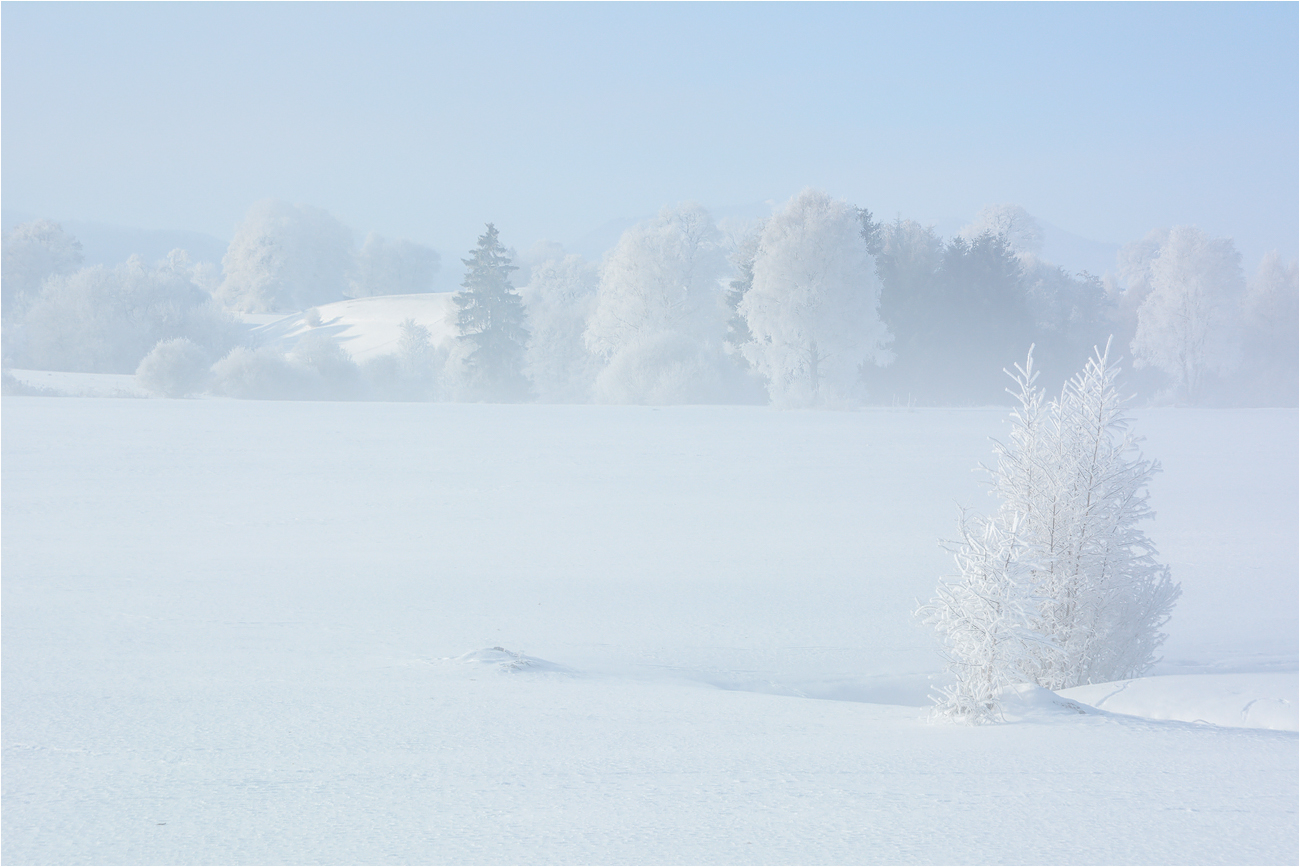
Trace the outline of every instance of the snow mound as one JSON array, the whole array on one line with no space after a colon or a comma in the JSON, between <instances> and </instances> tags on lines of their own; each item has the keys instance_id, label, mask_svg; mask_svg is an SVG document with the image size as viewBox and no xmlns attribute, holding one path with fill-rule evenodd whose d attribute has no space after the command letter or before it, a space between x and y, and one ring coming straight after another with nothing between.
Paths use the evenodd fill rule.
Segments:
<instances>
[{"instance_id":1,"label":"snow mound","mask_svg":"<svg viewBox=\"0 0 1300 867\"><path fill-rule=\"evenodd\" d=\"M470 664L484 664L492 666L502 672L530 671L535 672L571 672L567 667L541 659L524 655L501 647L495 647L469 652L454 658L455 662Z\"/></svg>"},{"instance_id":2,"label":"snow mound","mask_svg":"<svg viewBox=\"0 0 1300 867\"><path fill-rule=\"evenodd\" d=\"M356 362L396 352L400 336L400 327L403 321L411 319L429 330L431 343L435 346L448 344L457 337L455 292L364 297L331 303L279 318L254 328L253 332L261 344L285 352L290 352L307 333L324 333L334 338Z\"/></svg>"},{"instance_id":3,"label":"snow mound","mask_svg":"<svg viewBox=\"0 0 1300 867\"><path fill-rule=\"evenodd\" d=\"M1160 720L1210 723L1218 726L1293 731L1300 730L1300 676L1295 672L1269 672L1262 673L1167 675L1076 687L1061 691L1059 695L1109 712Z\"/></svg>"},{"instance_id":4,"label":"snow mound","mask_svg":"<svg viewBox=\"0 0 1300 867\"><path fill-rule=\"evenodd\" d=\"M1096 712L1095 708L1052 691L1032 684L1016 684L1004 688L1000 695L1003 717L1009 722L1051 722Z\"/></svg>"}]
</instances>

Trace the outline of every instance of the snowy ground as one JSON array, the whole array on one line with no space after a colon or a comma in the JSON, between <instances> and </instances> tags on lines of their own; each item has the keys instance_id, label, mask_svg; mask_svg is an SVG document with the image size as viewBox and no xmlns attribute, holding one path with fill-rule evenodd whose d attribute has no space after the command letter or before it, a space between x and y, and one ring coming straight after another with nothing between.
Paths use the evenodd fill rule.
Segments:
<instances>
[{"instance_id":1,"label":"snowy ground","mask_svg":"<svg viewBox=\"0 0 1300 867\"><path fill-rule=\"evenodd\" d=\"M254 335L259 345L267 345L285 352L291 351L302 337L312 331L333 336L356 362L363 362L376 356L395 353L398 348L401 322L411 319L429 330L431 342L436 346L447 346L456 339L457 332L455 326L457 311L454 301L456 292L364 297L314 307L318 325L309 324L307 312L289 315L255 324Z\"/></svg>"},{"instance_id":2,"label":"snowy ground","mask_svg":"<svg viewBox=\"0 0 1300 867\"><path fill-rule=\"evenodd\" d=\"M936 541L953 533L957 503L990 505L971 470L1001 428L1001 410L781 414L763 408L649 408L3 398L3 859L7 863L579 863L1295 863L1297 859L1297 415L1295 410L1139 412L1147 452L1165 465L1152 493L1158 519L1147 528L1185 588L1155 677L1066 692L1025 691L1001 725L971 728L926 722L926 691L942 667L909 612L949 566Z\"/></svg>"}]
</instances>

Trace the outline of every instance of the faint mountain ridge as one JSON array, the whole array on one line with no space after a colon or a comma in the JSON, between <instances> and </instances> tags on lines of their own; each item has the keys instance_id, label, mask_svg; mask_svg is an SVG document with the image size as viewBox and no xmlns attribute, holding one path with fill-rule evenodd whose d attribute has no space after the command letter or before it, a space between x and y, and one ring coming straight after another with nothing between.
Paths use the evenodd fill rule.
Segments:
<instances>
[{"instance_id":1,"label":"faint mountain ridge","mask_svg":"<svg viewBox=\"0 0 1300 867\"><path fill-rule=\"evenodd\" d=\"M1099 277L1115 270L1117 255L1122 245L1095 241L1067 231L1040 218L1036 218L1043 234L1043 245L1040 258L1059 266L1072 274L1083 271Z\"/></svg>"},{"instance_id":2,"label":"faint mountain ridge","mask_svg":"<svg viewBox=\"0 0 1300 867\"><path fill-rule=\"evenodd\" d=\"M192 260L211 262L219 265L228 245L226 241L204 233L184 230L155 230L126 227L92 221L66 220L49 217L82 244L85 265L114 265L124 262L132 255L138 255L148 262L163 259L172 249L181 248L188 252ZM0 225L5 231L19 224L43 218L36 215L5 209L0 214Z\"/></svg>"}]
</instances>

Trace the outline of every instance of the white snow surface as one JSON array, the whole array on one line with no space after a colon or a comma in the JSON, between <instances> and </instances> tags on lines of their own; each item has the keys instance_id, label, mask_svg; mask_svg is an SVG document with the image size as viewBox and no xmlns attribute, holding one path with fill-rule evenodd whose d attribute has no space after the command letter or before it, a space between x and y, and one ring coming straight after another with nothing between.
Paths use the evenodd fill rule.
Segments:
<instances>
[{"instance_id":1,"label":"white snow surface","mask_svg":"<svg viewBox=\"0 0 1300 867\"><path fill-rule=\"evenodd\" d=\"M307 332L325 333L335 338L354 360L360 362L397 351L401 323L410 318L429 330L431 343L436 346L448 345L457 338L455 292L363 297L321 305L315 308L321 324L313 327L307 323L308 311L288 315L259 325L253 329L256 341L288 353Z\"/></svg>"},{"instance_id":2,"label":"white snow surface","mask_svg":"<svg viewBox=\"0 0 1300 867\"><path fill-rule=\"evenodd\" d=\"M1109 711L1148 718L1210 723L1214 725L1296 731L1300 728L1300 700L1297 677L1294 672L1257 672L1251 673L1156 676L1112 683L1087 685L1060 691L1061 696Z\"/></svg>"},{"instance_id":3,"label":"white snow surface","mask_svg":"<svg viewBox=\"0 0 1300 867\"><path fill-rule=\"evenodd\" d=\"M936 542L953 534L957 503L992 508L972 469L1004 429L1003 410L781 412L755 407L602 407L2 398L3 817L0 861L23 863L1297 863L1297 411L1139 411L1136 426L1165 467L1151 490L1157 518L1146 527L1183 587L1163 661L1146 679L1053 692L1023 687L1008 697L1005 723L974 728L927 720L927 694L943 666L911 612L951 564Z\"/></svg>"}]
</instances>

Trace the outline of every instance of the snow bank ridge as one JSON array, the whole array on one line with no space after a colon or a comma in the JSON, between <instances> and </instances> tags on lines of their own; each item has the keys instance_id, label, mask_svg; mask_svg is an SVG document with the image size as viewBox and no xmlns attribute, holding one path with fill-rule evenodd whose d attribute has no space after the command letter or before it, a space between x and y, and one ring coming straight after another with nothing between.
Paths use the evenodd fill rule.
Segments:
<instances>
[{"instance_id":1,"label":"snow bank ridge","mask_svg":"<svg viewBox=\"0 0 1300 867\"><path fill-rule=\"evenodd\" d=\"M483 664L492 666L498 670L507 673L524 671L572 673L571 669L549 661L524 655L498 646L490 648L473 651L455 657L453 661L468 664Z\"/></svg>"}]
</instances>

